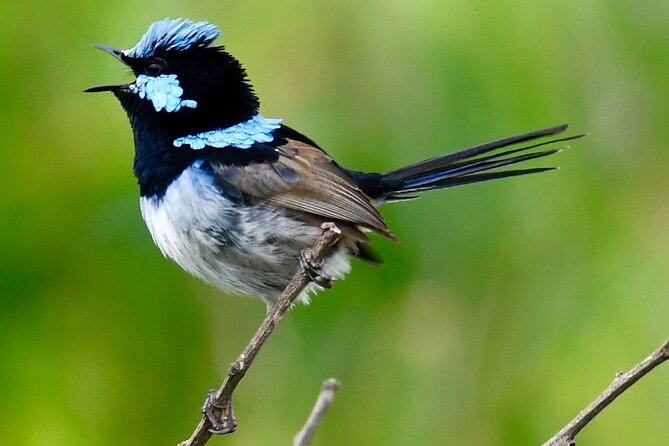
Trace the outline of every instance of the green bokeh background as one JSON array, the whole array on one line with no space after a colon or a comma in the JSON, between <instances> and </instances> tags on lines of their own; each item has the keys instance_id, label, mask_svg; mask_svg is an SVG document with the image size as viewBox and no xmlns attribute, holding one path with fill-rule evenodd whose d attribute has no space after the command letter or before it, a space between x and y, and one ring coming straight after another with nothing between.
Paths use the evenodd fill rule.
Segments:
<instances>
[{"instance_id":1,"label":"green bokeh background","mask_svg":"<svg viewBox=\"0 0 669 446\"><path fill-rule=\"evenodd\" d=\"M550 161L563 167L556 172L430 194L420 200L383 209L402 245L375 240L387 263L379 269L357 262L348 280L319 295L309 307L297 307L275 333L235 396L240 428L235 435L213 439L211 445L286 445L305 420L323 379L335 375L344 385L318 434L315 445L532 445L544 441L605 387L618 371L631 367L669 335L669 33L669 1L610 1L370 0L318 2L304 0L203 2L126 0L106 3L32 0L0 4L0 322L0 443L10 445L173 445L190 435L206 390L216 386L265 313L261 301L226 296L192 278L159 254L141 220L132 165L132 139L126 117L111 95L83 95L84 87L130 79L116 61L90 47L95 42L132 47L151 21L167 16L206 19L222 27L222 42L243 61L261 97L264 116L280 118L313 137L345 166L380 171L482 141L568 121L573 131L591 134ZM669 445L669 368L652 373L583 431L579 445Z\"/></svg>"}]
</instances>

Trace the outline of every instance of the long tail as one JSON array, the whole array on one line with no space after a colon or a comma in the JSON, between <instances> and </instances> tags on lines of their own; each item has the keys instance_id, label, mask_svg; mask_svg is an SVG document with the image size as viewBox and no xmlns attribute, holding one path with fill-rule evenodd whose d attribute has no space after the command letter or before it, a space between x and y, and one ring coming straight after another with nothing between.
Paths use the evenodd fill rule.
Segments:
<instances>
[{"instance_id":1,"label":"long tail","mask_svg":"<svg viewBox=\"0 0 669 446\"><path fill-rule=\"evenodd\" d=\"M564 147L553 148L539 151L533 150L543 146L577 139L586 135L582 134L552 139L509 150L493 153L496 150L561 133L567 128L567 124L559 126L535 131L490 142L426 160L383 174L376 174L350 171L351 176L356 180L364 192L373 198L384 202L414 198L416 193L429 190L445 188L491 180L547 171L556 168L552 167L529 168L488 172L491 170L537 158L548 156L561 151Z\"/></svg>"}]
</instances>

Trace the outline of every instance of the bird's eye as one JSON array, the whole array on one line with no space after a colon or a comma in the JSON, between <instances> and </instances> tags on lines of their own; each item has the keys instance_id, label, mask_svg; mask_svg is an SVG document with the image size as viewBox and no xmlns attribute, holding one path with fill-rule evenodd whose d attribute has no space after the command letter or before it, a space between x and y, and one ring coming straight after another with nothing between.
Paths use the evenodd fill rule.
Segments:
<instances>
[{"instance_id":1,"label":"bird's eye","mask_svg":"<svg viewBox=\"0 0 669 446\"><path fill-rule=\"evenodd\" d=\"M154 77L158 76L162 73L163 69L163 65L162 65L158 63L152 63L147 66L146 65L145 71L146 75Z\"/></svg>"}]
</instances>

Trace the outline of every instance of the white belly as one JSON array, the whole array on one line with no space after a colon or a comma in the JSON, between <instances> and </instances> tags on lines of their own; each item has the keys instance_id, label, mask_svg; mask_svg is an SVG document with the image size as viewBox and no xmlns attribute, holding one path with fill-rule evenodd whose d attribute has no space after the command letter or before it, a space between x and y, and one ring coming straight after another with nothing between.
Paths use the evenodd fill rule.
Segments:
<instances>
[{"instance_id":1,"label":"white belly","mask_svg":"<svg viewBox=\"0 0 669 446\"><path fill-rule=\"evenodd\" d=\"M319 229L288 216L271 206L237 204L222 195L211 176L196 164L187 169L170 185L162 198L150 197L140 197L141 212L154 241L164 255L173 260L188 272L226 292L261 297L268 305L275 301L299 267L299 254L302 249L310 247L318 234ZM343 245L328 258L325 271L339 279L350 270L347 248ZM308 303L308 294L304 291L299 299ZM308 289L313 290L317 288L313 283Z\"/></svg>"}]
</instances>

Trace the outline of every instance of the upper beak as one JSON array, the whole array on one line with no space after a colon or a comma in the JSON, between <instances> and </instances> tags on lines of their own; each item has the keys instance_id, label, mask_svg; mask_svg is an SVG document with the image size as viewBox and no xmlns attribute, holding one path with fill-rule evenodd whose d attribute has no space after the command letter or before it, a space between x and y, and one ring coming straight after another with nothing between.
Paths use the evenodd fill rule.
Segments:
<instances>
[{"instance_id":1,"label":"upper beak","mask_svg":"<svg viewBox=\"0 0 669 446\"><path fill-rule=\"evenodd\" d=\"M120 61L127 65L127 63L124 59L124 55L122 50L107 45L101 44L97 44L93 46L113 56ZM115 91L127 88L129 86L126 84L115 84L113 85L109 85L97 86L86 89L84 92L92 92L111 91Z\"/></svg>"},{"instance_id":2,"label":"upper beak","mask_svg":"<svg viewBox=\"0 0 669 446\"><path fill-rule=\"evenodd\" d=\"M99 49L105 52L110 54L120 61L124 63L127 63L124 59L124 55L122 50L107 45L101 44L95 44L94 47Z\"/></svg>"}]
</instances>

